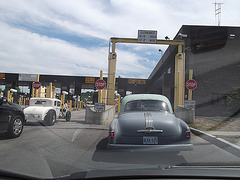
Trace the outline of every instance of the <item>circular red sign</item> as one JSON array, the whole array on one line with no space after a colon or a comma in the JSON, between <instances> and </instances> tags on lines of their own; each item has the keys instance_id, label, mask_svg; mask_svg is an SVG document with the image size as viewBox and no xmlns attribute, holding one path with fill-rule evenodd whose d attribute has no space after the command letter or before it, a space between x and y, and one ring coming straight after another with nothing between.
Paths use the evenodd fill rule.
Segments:
<instances>
[{"instance_id":1,"label":"circular red sign","mask_svg":"<svg viewBox=\"0 0 240 180\"><path fill-rule=\"evenodd\" d=\"M190 90L192 90L196 89L197 85L197 82L195 80L191 79L187 81L186 84L186 88Z\"/></svg>"},{"instance_id":2,"label":"circular red sign","mask_svg":"<svg viewBox=\"0 0 240 180\"><path fill-rule=\"evenodd\" d=\"M95 86L97 89L101 89L105 88L106 84L107 83L103 80L100 79L95 82Z\"/></svg>"},{"instance_id":3,"label":"circular red sign","mask_svg":"<svg viewBox=\"0 0 240 180\"><path fill-rule=\"evenodd\" d=\"M35 89L39 89L41 85L41 83L39 82L34 82L33 85L34 90Z\"/></svg>"}]
</instances>

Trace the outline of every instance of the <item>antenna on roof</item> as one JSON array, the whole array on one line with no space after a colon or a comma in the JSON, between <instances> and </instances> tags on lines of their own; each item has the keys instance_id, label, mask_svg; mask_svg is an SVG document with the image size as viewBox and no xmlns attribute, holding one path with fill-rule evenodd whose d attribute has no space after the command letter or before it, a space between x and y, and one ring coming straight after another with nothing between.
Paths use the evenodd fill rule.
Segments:
<instances>
[{"instance_id":1,"label":"antenna on roof","mask_svg":"<svg viewBox=\"0 0 240 180\"><path fill-rule=\"evenodd\" d=\"M215 3L213 3L215 6L215 22L217 18L218 20L218 26L220 26L221 22L221 5L225 3L217 3L215 0Z\"/></svg>"}]
</instances>

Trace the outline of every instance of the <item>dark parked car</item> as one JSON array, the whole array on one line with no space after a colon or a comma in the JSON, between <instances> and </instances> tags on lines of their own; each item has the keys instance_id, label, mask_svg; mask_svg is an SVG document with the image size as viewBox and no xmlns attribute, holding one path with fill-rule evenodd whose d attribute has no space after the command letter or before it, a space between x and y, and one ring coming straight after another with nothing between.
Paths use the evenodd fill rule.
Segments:
<instances>
[{"instance_id":1,"label":"dark parked car","mask_svg":"<svg viewBox=\"0 0 240 180\"><path fill-rule=\"evenodd\" d=\"M173 112L171 105L169 101L166 97L161 95L145 94L137 94L135 95L130 95L123 98L122 103L121 109L118 118L114 119L111 124L109 130L108 147L109 149L134 150L147 150L168 151L172 151L176 152L188 150L192 150L193 148L190 139L190 128L182 119L176 118Z\"/></svg>"},{"instance_id":2,"label":"dark parked car","mask_svg":"<svg viewBox=\"0 0 240 180\"><path fill-rule=\"evenodd\" d=\"M19 137L21 134L22 133L25 120L25 117L21 107L17 104L9 102L4 101L1 97L0 99L0 132L6 132L8 136L8 137L13 138Z\"/></svg>"}]
</instances>

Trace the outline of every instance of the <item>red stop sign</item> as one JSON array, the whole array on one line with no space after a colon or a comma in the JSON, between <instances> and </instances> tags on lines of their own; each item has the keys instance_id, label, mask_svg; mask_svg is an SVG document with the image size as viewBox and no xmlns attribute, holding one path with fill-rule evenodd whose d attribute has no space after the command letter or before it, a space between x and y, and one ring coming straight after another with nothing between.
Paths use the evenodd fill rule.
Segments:
<instances>
[{"instance_id":1,"label":"red stop sign","mask_svg":"<svg viewBox=\"0 0 240 180\"><path fill-rule=\"evenodd\" d=\"M95 86L97 89L101 89L105 88L106 84L107 83L103 80L100 79L95 82Z\"/></svg>"},{"instance_id":2,"label":"red stop sign","mask_svg":"<svg viewBox=\"0 0 240 180\"><path fill-rule=\"evenodd\" d=\"M35 89L39 89L41 85L41 83L39 82L34 82L33 85L34 90Z\"/></svg>"},{"instance_id":3,"label":"red stop sign","mask_svg":"<svg viewBox=\"0 0 240 180\"><path fill-rule=\"evenodd\" d=\"M191 79L187 81L186 84L186 88L190 90L192 90L196 89L197 85L197 82L195 80Z\"/></svg>"}]
</instances>

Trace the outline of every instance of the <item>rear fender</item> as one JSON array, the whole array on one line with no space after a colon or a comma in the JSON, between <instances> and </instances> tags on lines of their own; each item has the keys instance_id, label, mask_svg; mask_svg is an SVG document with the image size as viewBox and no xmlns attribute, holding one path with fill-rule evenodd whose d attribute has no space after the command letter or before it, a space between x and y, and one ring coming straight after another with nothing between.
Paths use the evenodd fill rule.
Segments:
<instances>
[{"instance_id":1,"label":"rear fender","mask_svg":"<svg viewBox=\"0 0 240 180\"><path fill-rule=\"evenodd\" d=\"M45 120L44 119L49 111L50 110L54 110L55 113L55 110L51 107L41 107L31 106L29 107L24 109L24 113L25 115L32 114L37 115L41 115L41 120Z\"/></svg>"},{"instance_id":2,"label":"rear fender","mask_svg":"<svg viewBox=\"0 0 240 180\"><path fill-rule=\"evenodd\" d=\"M190 138L191 137L187 138L186 133L189 132L189 137L190 135L190 129L186 122L185 122L181 119L178 118L180 123L181 128L182 130L181 139L185 140L189 140L190 142Z\"/></svg>"},{"instance_id":3,"label":"rear fender","mask_svg":"<svg viewBox=\"0 0 240 180\"><path fill-rule=\"evenodd\" d=\"M114 118L110 125L109 130L109 134L108 139L109 143L113 143L116 142L116 138L119 134L118 127L118 119L115 118L115 120ZM110 136L110 132L114 132L114 137L112 137Z\"/></svg>"}]
</instances>

